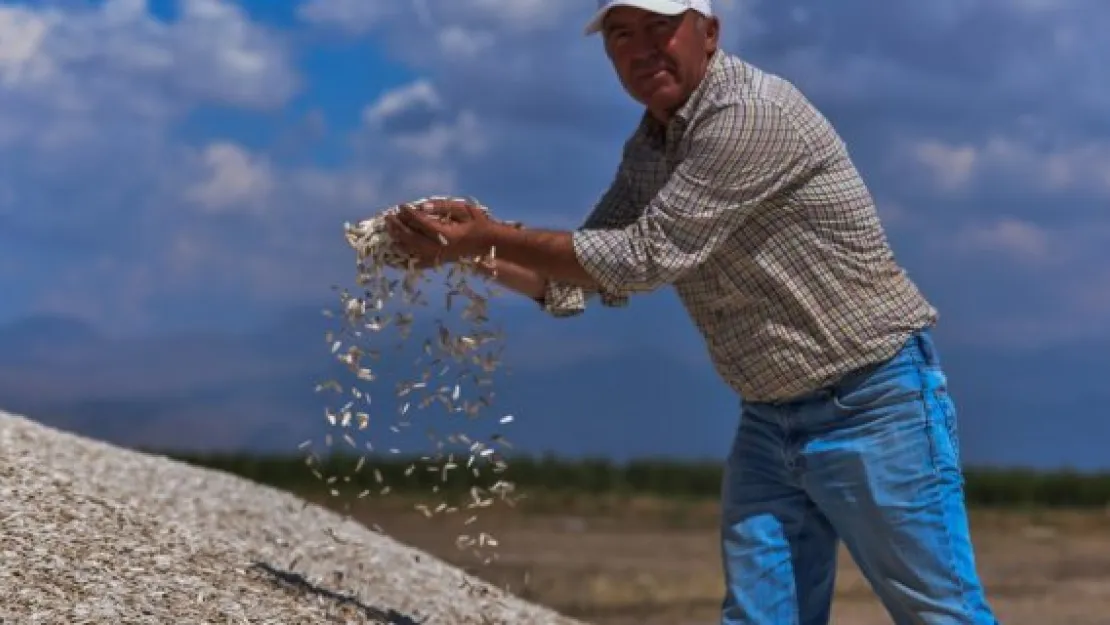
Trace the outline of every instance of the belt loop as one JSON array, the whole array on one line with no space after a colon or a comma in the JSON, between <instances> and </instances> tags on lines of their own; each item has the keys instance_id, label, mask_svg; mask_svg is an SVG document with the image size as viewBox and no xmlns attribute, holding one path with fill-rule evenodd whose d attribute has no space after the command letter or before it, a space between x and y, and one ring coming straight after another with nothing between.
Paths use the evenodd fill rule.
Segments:
<instances>
[{"instance_id":1,"label":"belt loop","mask_svg":"<svg viewBox=\"0 0 1110 625\"><path fill-rule=\"evenodd\" d=\"M935 344L931 332L929 328L924 328L915 334L917 344L923 356L927 366L935 366L939 365L939 360Z\"/></svg>"}]
</instances>

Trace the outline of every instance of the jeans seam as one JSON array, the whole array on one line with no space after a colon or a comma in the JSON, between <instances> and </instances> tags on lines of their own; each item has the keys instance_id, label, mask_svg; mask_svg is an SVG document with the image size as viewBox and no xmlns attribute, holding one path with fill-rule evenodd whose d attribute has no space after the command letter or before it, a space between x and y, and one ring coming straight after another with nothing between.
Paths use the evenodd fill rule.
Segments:
<instances>
[{"instance_id":1,"label":"jeans seam","mask_svg":"<svg viewBox=\"0 0 1110 625\"><path fill-rule=\"evenodd\" d=\"M960 472L960 476L961 484L963 481L962 466L962 460L960 452L960 443L957 430L958 426L956 422L955 409L952 398L944 391L936 390L934 393L934 398L942 415L945 434L953 451L953 457L956 470Z\"/></svg>"},{"instance_id":2,"label":"jeans seam","mask_svg":"<svg viewBox=\"0 0 1110 625\"><path fill-rule=\"evenodd\" d=\"M939 492L942 473L939 460L939 452L936 434L935 411L931 408L930 402L940 411L940 406L935 400L931 402L932 392L928 385L925 364L921 362L917 372L922 389L921 398L922 407L925 412L926 437L928 441L933 475L937 480L934 486ZM938 505L940 509L941 534L944 540L945 558L948 572L959 592L961 609L964 614L970 614L970 606L968 600L968 590L958 572L959 565L955 553L951 531L948 505L945 497L942 493ZM947 423L942 423L946 437L949 436Z\"/></svg>"},{"instance_id":3,"label":"jeans seam","mask_svg":"<svg viewBox=\"0 0 1110 625\"><path fill-rule=\"evenodd\" d=\"M933 476L937 478L941 477L941 469L939 461L939 449L934 430L935 425L933 412L930 405L929 393L926 387L925 377L919 368L918 373L919 379L922 389L917 398L924 412L924 431L929 447L929 456L930 464Z\"/></svg>"}]
</instances>

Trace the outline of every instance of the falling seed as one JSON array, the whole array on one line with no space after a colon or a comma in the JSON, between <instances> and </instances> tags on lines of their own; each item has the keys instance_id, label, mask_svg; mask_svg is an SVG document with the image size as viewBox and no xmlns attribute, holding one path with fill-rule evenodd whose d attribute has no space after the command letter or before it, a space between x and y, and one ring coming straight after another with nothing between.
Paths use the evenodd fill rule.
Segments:
<instances>
[{"instance_id":1,"label":"falling seed","mask_svg":"<svg viewBox=\"0 0 1110 625\"><path fill-rule=\"evenodd\" d=\"M384 216L399 209L395 206L363 222L344 224L344 237L356 254L358 294L337 287L341 306L324 314L343 326L324 333L333 357L358 380L372 384L381 383L367 361L381 358L385 346L373 344L392 332L399 338L394 348L400 350L407 341L418 341L423 356L414 363L423 370L397 385L393 394L404 402L397 411L401 419L386 425L394 435L412 424L409 415L414 407L422 411L440 406L447 415L464 414L468 420L479 418L492 404L493 375L501 364L501 333L490 325L489 301L498 294L488 278L474 270L480 266L493 269L498 250L491 248L479 257L461 259L446 266L443 309L467 327L457 329L442 319L435 320L433 334L417 337L416 307L429 305L424 293L432 275L416 269L414 261L394 246L384 225ZM452 471L466 466L465 479L483 480L483 467L490 467L495 477L508 466L491 445L509 446L500 434L490 435L490 445L477 442L463 434L441 437L430 431L428 438L436 452L421 459L428 473L439 472L439 479L431 485L431 494L438 494ZM370 413L355 411L353 400L373 405L373 394L361 387L350 387L351 401L338 410L326 410L329 426L343 428L338 434L348 446L358 447L356 437L370 430ZM486 491L473 490L469 509L489 508L497 500L513 505L512 489L499 481ZM327 484L352 483L352 475L362 470L368 458L362 454L350 475L324 477L316 468L316 456L305 458L310 471ZM486 533L462 543L486 564L497 557L481 553L486 549L499 543ZM417 508L427 516L456 512L460 508L442 501ZM342 395L345 388L335 379L316 385L316 391L333 390ZM372 469L381 495L391 492L380 470ZM462 199L431 197L407 204L419 210L439 200ZM446 445L466 445L466 459L447 452ZM482 392L479 397L467 397L470 387ZM364 440L365 450L374 453L373 442ZM514 421L512 415L501 417L502 426ZM470 204L486 211L477 200L465 199ZM325 435L326 446L332 447L333 435ZM469 515L467 525L477 523L477 515ZM389 447L389 454L400 455L400 448ZM370 496L370 490L362 490L357 498ZM442 244L449 245L447 237L436 235ZM411 476L415 469L413 464L404 473ZM308 449L312 442L306 441L300 449ZM436 215L441 219L450 219L450 215ZM329 490L336 497L339 489Z\"/></svg>"}]
</instances>

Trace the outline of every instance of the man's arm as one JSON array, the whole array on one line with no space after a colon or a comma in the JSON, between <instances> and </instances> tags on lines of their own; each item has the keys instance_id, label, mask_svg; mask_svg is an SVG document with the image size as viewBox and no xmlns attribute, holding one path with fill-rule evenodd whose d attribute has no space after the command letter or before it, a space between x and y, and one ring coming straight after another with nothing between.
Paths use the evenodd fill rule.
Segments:
<instances>
[{"instance_id":1,"label":"man's arm","mask_svg":"<svg viewBox=\"0 0 1110 625\"><path fill-rule=\"evenodd\" d=\"M535 271L497 257L491 264L478 263L474 265L480 274L493 280L498 284L538 302L542 301L547 285L547 279Z\"/></svg>"},{"instance_id":2,"label":"man's arm","mask_svg":"<svg viewBox=\"0 0 1110 625\"><path fill-rule=\"evenodd\" d=\"M495 247L497 255L520 265L530 268L551 280L593 291L601 289L599 283L582 267L576 256L571 232L532 229L524 230L516 230L501 224L490 224L490 246Z\"/></svg>"},{"instance_id":3,"label":"man's arm","mask_svg":"<svg viewBox=\"0 0 1110 625\"><path fill-rule=\"evenodd\" d=\"M807 144L779 104L758 100L720 106L692 126L688 153L665 185L635 222L622 229L584 228L574 232L515 230L498 226L490 229L488 244L496 246L498 256L535 270L547 278L621 295L652 290L676 280L708 259L760 204L796 182L812 165Z\"/></svg>"},{"instance_id":4,"label":"man's arm","mask_svg":"<svg viewBox=\"0 0 1110 625\"><path fill-rule=\"evenodd\" d=\"M606 307L625 307L628 303L628 297L601 290L596 283L584 286L548 278L546 290L540 303L543 310L554 317L566 317L575 316L584 312L590 296L597 295L601 304ZM629 183L622 163L609 186L584 221L581 228L623 228L634 222L639 215L640 209L634 202L629 187ZM628 144L626 143L624 154L627 154Z\"/></svg>"},{"instance_id":5,"label":"man's arm","mask_svg":"<svg viewBox=\"0 0 1110 625\"><path fill-rule=\"evenodd\" d=\"M586 294L579 288L550 281L534 270L498 258L494 260L492 265L486 264L475 264L476 269L479 273L499 284L536 302L542 310L556 317L574 316L584 311Z\"/></svg>"}]
</instances>

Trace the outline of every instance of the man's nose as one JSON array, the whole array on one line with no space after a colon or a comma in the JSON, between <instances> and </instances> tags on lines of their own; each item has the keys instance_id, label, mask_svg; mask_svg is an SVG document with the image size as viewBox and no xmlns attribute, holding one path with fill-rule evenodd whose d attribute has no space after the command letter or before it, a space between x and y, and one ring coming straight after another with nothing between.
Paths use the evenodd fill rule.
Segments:
<instances>
[{"instance_id":1,"label":"man's nose","mask_svg":"<svg viewBox=\"0 0 1110 625\"><path fill-rule=\"evenodd\" d=\"M652 39L645 37L641 37L633 41L629 48L630 57L634 64L649 64L655 62L659 54L659 48Z\"/></svg>"},{"instance_id":2,"label":"man's nose","mask_svg":"<svg viewBox=\"0 0 1110 625\"><path fill-rule=\"evenodd\" d=\"M658 52L659 44L658 38L652 30L648 29L637 29L632 34L628 46L634 58L649 58Z\"/></svg>"}]
</instances>

